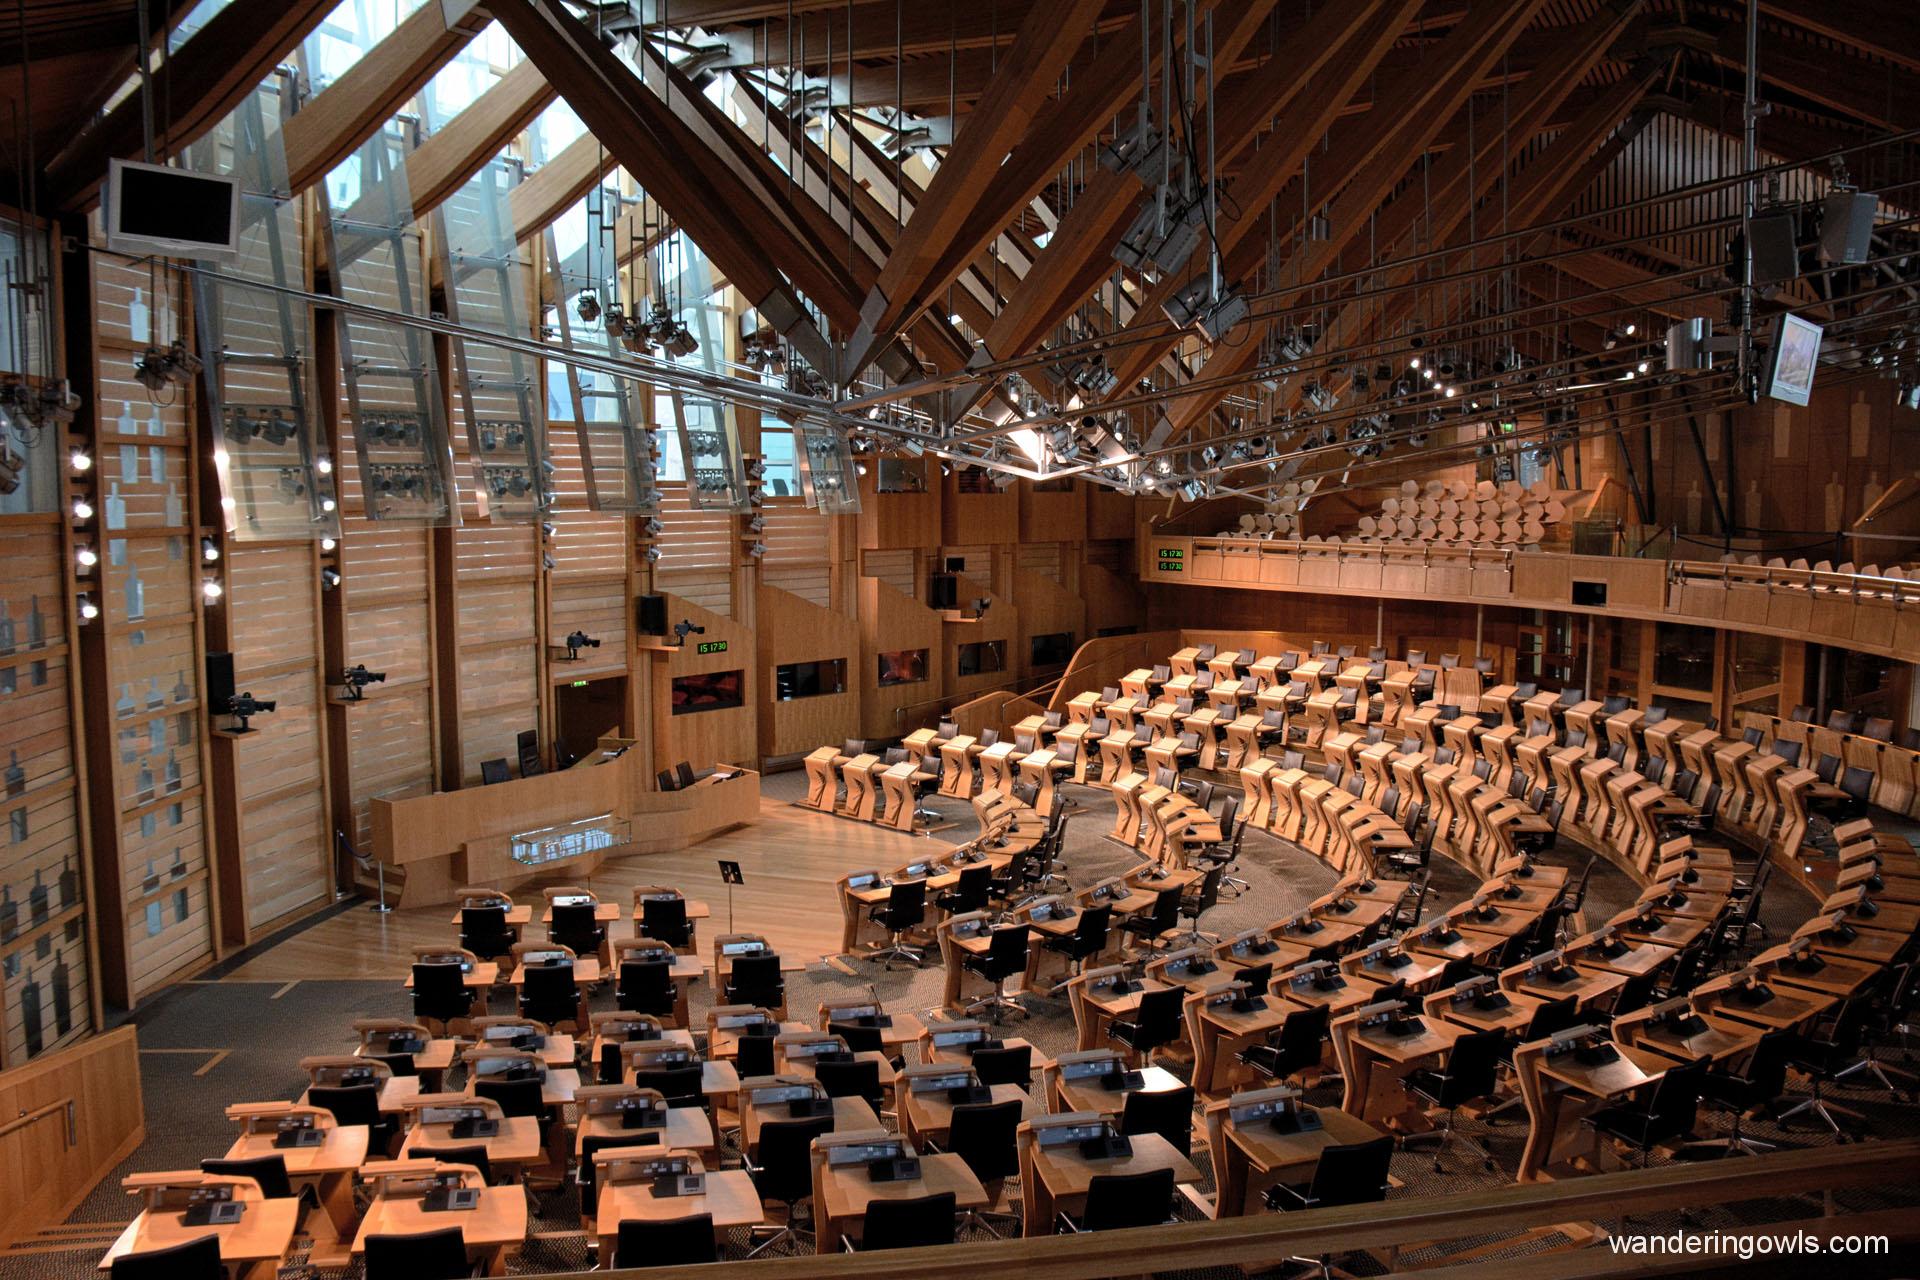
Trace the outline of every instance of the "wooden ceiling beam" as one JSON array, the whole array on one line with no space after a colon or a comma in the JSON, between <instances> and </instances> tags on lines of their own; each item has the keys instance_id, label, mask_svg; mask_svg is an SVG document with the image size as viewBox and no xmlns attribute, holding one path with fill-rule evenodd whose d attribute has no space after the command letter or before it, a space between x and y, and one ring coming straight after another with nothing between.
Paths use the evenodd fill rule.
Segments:
<instances>
[{"instance_id":1,"label":"wooden ceiling beam","mask_svg":"<svg viewBox=\"0 0 1920 1280\"><path fill-rule=\"evenodd\" d=\"M1863 74L1837 74L1832 62L1815 55L1815 50L1763 37L1759 49L1759 68L1762 81L1826 108L1883 129L1896 130L1920 123L1920 90L1912 77L1888 70L1879 78ZM1710 50L1710 57L1723 67L1739 71L1745 64L1745 32L1743 24L1733 23L1722 29ZM1909 15L1905 22L1910 30L1914 19Z\"/></svg>"},{"instance_id":2,"label":"wooden ceiling beam","mask_svg":"<svg viewBox=\"0 0 1920 1280\"><path fill-rule=\"evenodd\" d=\"M1307 75L1303 87L1229 186L1213 233L1227 267L1223 274L1223 288L1248 268L1234 265L1236 258L1257 260L1266 254L1264 239L1251 236L1252 231L1266 226L1266 213L1283 186L1327 136L1346 103L1365 82L1420 7L1421 0L1368 0L1337 11L1348 26L1344 43L1332 43L1338 54ZM1164 306L1199 275L1209 270L1207 246L1201 245L1184 275L1160 279L1140 306L1140 321L1147 325L1165 324ZM1185 335L1175 334L1165 340L1132 346L1115 366L1122 393L1152 369ZM1342 151L1330 148L1329 156L1342 156Z\"/></svg>"},{"instance_id":3,"label":"wooden ceiling beam","mask_svg":"<svg viewBox=\"0 0 1920 1280\"><path fill-rule=\"evenodd\" d=\"M416 218L422 217L454 194L559 96L533 62L524 59L420 144L407 158L407 180Z\"/></svg>"},{"instance_id":4,"label":"wooden ceiling beam","mask_svg":"<svg viewBox=\"0 0 1920 1280\"><path fill-rule=\"evenodd\" d=\"M1338 152L1351 181L1331 181L1325 189L1340 189L1330 208L1331 235L1325 240L1311 242L1298 256L1297 277L1304 280L1318 279L1370 222L1373 213L1472 94L1480 80L1535 17L1545 0L1508 0L1476 9L1434 48L1432 74L1407 76L1367 117L1351 143ZM1229 379L1256 362L1260 349L1257 329L1236 347L1216 347L1196 375L1203 380ZM1226 392L1212 387L1175 398L1167 413L1177 431L1190 430L1226 397Z\"/></svg>"},{"instance_id":5,"label":"wooden ceiling beam","mask_svg":"<svg viewBox=\"0 0 1920 1280\"><path fill-rule=\"evenodd\" d=\"M412 98L484 28L489 20L483 12L471 11L449 29L438 4L428 4L414 12L335 80L307 102L281 128L291 190L298 192L318 181L355 151Z\"/></svg>"},{"instance_id":6,"label":"wooden ceiling beam","mask_svg":"<svg viewBox=\"0 0 1920 1280\"><path fill-rule=\"evenodd\" d=\"M856 371L924 306L927 281L948 241L960 231L975 199L988 188L995 171L1031 129L1037 112L1055 91L1058 76L1103 5L1100 0L1059 0L1034 8L988 88L945 156L912 220L908 222L877 283L861 309L861 321L850 350L849 373Z\"/></svg>"},{"instance_id":7,"label":"wooden ceiling beam","mask_svg":"<svg viewBox=\"0 0 1920 1280\"><path fill-rule=\"evenodd\" d=\"M1761 13L1893 62L1908 72L1920 72L1920 27L1916 26L1913 8L1906 0L1809 0L1760 0Z\"/></svg>"},{"instance_id":8,"label":"wooden ceiling beam","mask_svg":"<svg viewBox=\"0 0 1920 1280\"><path fill-rule=\"evenodd\" d=\"M509 192L509 206L513 223L520 240L537 234L576 205L605 175L617 167L617 163L590 132L576 139L519 183Z\"/></svg>"},{"instance_id":9,"label":"wooden ceiling beam","mask_svg":"<svg viewBox=\"0 0 1920 1280\"><path fill-rule=\"evenodd\" d=\"M325 18L335 0L284 0L269 4L235 4L219 12L159 65L153 76L153 103L166 116L156 120L155 156L159 161L174 157L223 119ZM79 212L96 202L112 158L136 158L144 153L142 97L135 92L75 139L48 164L43 185L52 207Z\"/></svg>"},{"instance_id":10,"label":"wooden ceiling beam","mask_svg":"<svg viewBox=\"0 0 1920 1280\"><path fill-rule=\"evenodd\" d=\"M566 100L614 159L633 174L643 175L648 194L699 243L719 269L816 369L833 369L835 353L808 315L797 293L771 261L749 197L723 166L700 164L703 145L627 67L556 0L490 0L490 9L530 59L552 83L566 86Z\"/></svg>"}]
</instances>

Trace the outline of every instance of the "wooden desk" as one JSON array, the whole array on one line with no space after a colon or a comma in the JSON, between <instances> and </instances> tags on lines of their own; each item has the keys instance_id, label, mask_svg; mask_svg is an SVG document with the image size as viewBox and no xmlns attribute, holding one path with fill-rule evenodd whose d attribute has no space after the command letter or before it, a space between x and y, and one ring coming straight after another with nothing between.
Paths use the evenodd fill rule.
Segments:
<instances>
[{"instance_id":1,"label":"wooden desk","mask_svg":"<svg viewBox=\"0 0 1920 1280\"><path fill-rule=\"evenodd\" d=\"M572 962L576 986L583 988L599 983L605 977L599 958L592 956L579 956ZM517 992L524 984L527 965L516 968L509 981Z\"/></svg>"},{"instance_id":2,"label":"wooden desk","mask_svg":"<svg viewBox=\"0 0 1920 1280\"><path fill-rule=\"evenodd\" d=\"M485 1262L487 1275L505 1274L504 1255L508 1248L518 1246L526 1237L528 1221L527 1193L521 1186L479 1187L479 1203L472 1211L425 1211L420 1196L378 1196L369 1207L352 1246L353 1254L363 1254L368 1235L412 1235L459 1227L471 1262Z\"/></svg>"},{"instance_id":3,"label":"wooden desk","mask_svg":"<svg viewBox=\"0 0 1920 1280\"><path fill-rule=\"evenodd\" d=\"M942 1147L947 1145L955 1107L946 1090L907 1091L901 1094L899 1112L903 1132L918 1148L927 1142ZM1026 1091L1013 1084L999 1084L991 1087L991 1105L1012 1102L1025 1103Z\"/></svg>"},{"instance_id":4,"label":"wooden desk","mask_svg":"<svg viewBox=\"0 0 1920 1280\"><path fill-rule=\"evenodd\" d=\"M1562 951L1578 969L1619 974L1628 977L1637 977L1653 971L1679 954L1676 948L1651 942L1630 942L1627 950L1616 956L1609 957L1597 947L1584 944L1582 939L1577 939ZM1620 941L1629 941L1623 936Z\"/></svg>"},{"instance_id":5,"label":"wooden desk","mask_svg":"<svg viewBox=\"0 0 1920 1280\"><path fill-rule=\"evenodd\" d=\"M1736 997L1730 997L1725 987L1714 988L1709 984L1695 990L1694 1007L1703 1014L1711 1013L1724 1020L1772 1030L1786 1030L1799 1027L1832 1006L1833 998L1813 991L1776 984L1769 978L1767 984L1774 994L1762 1004L1748 1004Z\"/></svg>"},{"instance_id":6,"label":"wooden desk","mask_svg":"<svg viewBox=\"0 0 1920 1280\"><path fill-rule=\"evenodd\" d=\"M1711 926L1711 921L1695 917L1661 917L1655 925L1643 925L1629 913L1623 917L1616 917L1618 934L1625 940L1662 945L1681 951Z\"/></svg>"},{"instance_id":7,"label":"wooden desk","mask_svg":"<svg viewBox=\"0 0 1920 1280\"><path fill-rule=\"evenodd\" d=\"M731 1230L759 1226L766 1220L761 1200L749 1174L739 1170L717 1170L710 1168L705 1171L705 1193L697 1196L655 1196L651 1182L616 1182L599 1187L595 1229L599 1242L599 1261L604 1268L613 1258L621 1221L668 1222L704 1214L711 1216L717 1243Z\"/></svg>"},{"instance_id":8,"label":"wooden desk","mask_svg":"<svg viewBox=\"0 0 1920 1280\"><path fill-rule=\"evenodd\" d=\"M1598 1001L1610 996L1626 983L1627 977L1618 973L1583 969L1578 966L1571 966L1575 978L1569 981L1559 982L1522 972L1515 981L1514 989L1546 1001L1560 1000L1572 996L1578 1008L1584 1009Z\"/></svg>"},{"instance_id":9,"label":"wooden desk","mask_svg":"<svg viewBox=\"0 0 1920 1280\"><path fill-rule=\"evenodd\" d=\"M832 1098L833 1110L831 1133L852 1133L883 1128L878 1115L866 1100L853 1097ZM757 1154L761 1126L765 1123L791 1119L787 1103L775 1103L762 1108L744 1100L740 1109L742 1150L749 1158Z\"/></svg>"},{"instance_id":10,"label":"wooden desk","mask_svg":"<svg viewBox=\"0 0 1920 1280\"><path fill-rule=\"evenodd\" d=\"M1524 1032L1542 1001L1523 992L1504 992L1507 1002L1504 1007L1484 1008L1473 1002L1455 1004L1451 997L1451 989L1446 989L1428 995L1423 1010L1429 1018L1437 1017L1471 1032L1497 1031L1516 1037Z\"/></svg>"},{"instance_id":11,"label":"wooden desk","mask_svg":"<svg viewBox=\"0 0 1920 1280\"><path fill-rule=\"evenodd\" d=\"M335 1126L323 1130L326 1140L318 1147L275 1147L273 1133L261 1132L241 1134L225 1153L225 1159L240 1160L271 1156L282 1157L295 1192L310 1188L334 1230L336 1244L350 1241L357 1216L353 1195L353 1175L367 1159L370 1130L364 1125Z\"/></svg>"},{"instance_id":12,"label":"wooden desk","mask_svg":"<svg viewBox=\"0 0 1920 1280\"><path fill-rule=\"evenodd\" d=\"M1464 1030L1439 1020L1426 1018L1409 1010L1409 1016L1420 1028L1411 1034L1398 1035L1377 1027L1360 1029L1354 1021L1336 1024L1333 1037L1336 1054L1345 1082L1342 1109L1381 1128L1392 1127L1416 1131L1426 1127L1424 1116L1414 1109L1400 1083L1402 1077L1420 1063L1447 1053Z\"/></svg>"},{"instance_id":13,"label":"wooden desk","mask_svg":"<svg viewBox=\"0 0 1920 1280\"><path fill-rule=\"evenodd\" d=\"M1787 955L1787 947L1783 945L1762 953L1754 963L1765 968L1769 985L1797 988L1841 998L1849 998L1857 994L1883 972L1881 966L1829 955L1817 956L1822 963L1818 968L1805 968Z\"/></svg>"},{"instance_id":14,"label":"wooden desk","mask_svg":"<svg viewBox=\"0 0 1920 1280\"><path fill-rule=\"evenodd\" d=\"M430 1038L423 1048L411 1055L415 1069L423 1079L423 1088L428 1092L438 1092L445 1072L451 1068L455 1055L464 1042L452 1037ZM380 1052L378 1046L371 1047L364 1041L353 1049L353 1056L359 1057ZM571 1051L566 1061L571 1061Z\"/></svg>"},{"instance_id":15,"label":"wooden desk","mask_svg":"<svg viewBox=\"0 0 1920 1280\"><path fill-rule=\"evenodd\" d=\"M668 1107L666 1124L656 1129L626 1129L617 1114L603 1112L582 1116L575 1130L574 1153L579 1157L586 1138L627 1137L643 1142L641 1135L657 1135L659 1140L652 1148L661 1152L677 1150L697 1152L709 1166L718 1166L718 1150L712 1125L705 1110L698 1107Z\"/></svg>"},{"instance_id":16,"label":"wooden desk","mask_svg":"<svg viewBox=\"0 0 1920 1280\"><path fill-rule=\"evenodd\" d=\"M1101 1114L1117 1118L1123 1114L1127 1097L1132 1093L1164 1093L1185 1087L1184 1081L1158 1065L1141 1068L1142 1084L1138 1090L1111 1090L1086 1078L1069 1081L1052 1075L1051 1096L1048 1100L1049 1110L1056 1112L1081 1112Z\"/></svg>"},{"instance_id":17,"label":"wooden desk","mask_svg":"<svg viewBox=\"0 0 1920 1280\"><path fill-rule=\"evenodd\" d=\"M595 923L602 925L608 925L619 921L622 915L620 904L616 902L595 900ZM551 925L553 918L553 907L549 906L542 912L541 921L543 925ZM530 908L516 907L515 911L526 910L530 912ZM510 913L509 924L512 922Z\"/></svg>"},{"instance_id":18,"label":"wooden desk","mask_svg":"<svg viewBox=\"0 0 1920 1280\"><path fill-rule=\"evenodd\" d=\"M1293 1134L1279 1133L1267 1121L1256 1121L1242 1129L1231 1120L1229 1098L1207 1107L1209 1147L1215 1182L1215 1216L1220 1219L1265 1211L1261 1196L1272 1184L1297 1185L1310 1181L1323 1149L1329 1146L1361 1143L1380 1137L1379 1131L1370 1123L1333 1107L1310 1108L1320 1117L1322 1128Z\"/></svg>"},{"instance_id":19,"label":"wooden desk","mask_svg":"<svg viewBox=\"0 0 1920 1280\"><path fill-rule=\"evenodd\" d=\"M498 1133L491 1137L461 1138L454 1136L452 1123L415 1124L406 1131L402 1147L403 1160L416 1146L434 1149L479 1145L485 1148L491 1166L508 1169L543 1163L546 1158L538 1119L530 1116L502 1118Z\"/></svg>"},{"instance_id":20,"label":"wooden desk","mask_svg":"<svg viewBox=\"0 0 1920 1280\"><path fill-rule=\"evenodd\" d=\"M1279 997L1259 992L1252 993L1262 997L1261 1006L1242 1012L1227 1004L1209 1006L1207 993L1201 991L1189 1000L1186 1013L1194 1055L1193 1079L1197 1093L1206 1098L1230 1092L1236 1085L1256 1080L1258 1076L1238 1060L1238 1054L1284 1024L1288 1015L1300 1009Z\"/></svg>"},{"instance_id":21,"label":"wooden desk","mask_svg":"<svg viewBox=\"0 0 1920 1280\"><path fill-rule=\"evenodd\" d=\"M1521 1046L1515 1053L1515 1068L1531 1125L1516 1181L1531 1182L1603 1170L1603 1140L1581 1123L1584 1116L1657 1080L1671 1064L1659 1054L1616 1044L1617 1057L1609 1063L1589 1064L1577 1061L1571 1051L1549 1060L1544 1051L1550 1041L1544 1040Z\"/></svg>"},{"instance_id":22,"label":"wooden desk","mask_svg":"<svg viewBox=\"0 0 1920 1280\"><path fill-rule=\"evenodd\" d=\"M1125 1176L1171 1169L1176 1183L1197 1183L1201 1177L1200 1170L1163 1137L1155 1133L1131 1135L1132 1154L1117 1158L1088 1158L1075 1143L1043 1148L1023 1134L1021 1149L1023 1207L1028 1235L1046 1235L1060 1213L1075 1214L1082 1211L1092 1179L1098 1176Z\"/></svg>"},{"instance_id":23,"label":"wooden desk","mask_svg":"<svg viewBox=\"0 0 1920 1280\"><path fill-rule=\"evenodd\" d=\"M1116 996L1109 987L1090 991L1082 984L1072 987L1086 1017L1076 1019L1078 1033L1075 1048L1081 1050L1104 1047L1106 1043L1106 1027L1116 1018L1126 1017L1137 1011L1142 994L1166 988L1164 984L1150 980L1140 982L1138 991Z\"/></svg>"},{"instance_id":24,"label":"wooden desk","mask_svg":"<svg viewBox=\"0 0 1920 1280\"><path fill-rule=\"evenodd\" d=\"M943 1153L920 1155L921 1177L913 1180L878 1183L869 1180L864 1167L836 1168L821 1165L816 1172L817 1193L815 1202L816 1252L839 1254L842 1233L857 1240L869 1206L875 1201L913 1199L952 1191L957 1209L984 1208L993 1202L961 1156Z\"/></svg>"},{"instance_id":25,"label":"wooden desk","mask_svg":"<svg viewBox=\"0 0 1920 1280\"><path fill-rule=\"evenodd\" d=\"M97 1268L109 1273L116 1258L168 1248L211 1235L219 1237L221 1261L236 1277L250 1275L257 1269L260 1280L271 1280L287 1254L299 1221L301 1204L296 1198L260 1200L255 1189L242 1187L234 1195L247 1206L240 1221L226 1225L186 1226L183 1211L143 1210L116 1238Z\"/></svg>"},{"instance_id":26,"label":"wooden desk","mask_svg":"<svg viewBox=\"0 0 1920 1280\"><path fill-rule=\"evenodd\" d=\"M1671 1029L1648 1020L1635 1024L1630 1032L1630 1043L1635 1047L1652 1051L1683 1065L1704 1058L1716 1062L1739 1058L1754 1048L1763 1034L1758 1028L1720 1019L1704 1019L1705 1029L1691 1036L1683 1036Z\"/></svg>"}]
</instances>

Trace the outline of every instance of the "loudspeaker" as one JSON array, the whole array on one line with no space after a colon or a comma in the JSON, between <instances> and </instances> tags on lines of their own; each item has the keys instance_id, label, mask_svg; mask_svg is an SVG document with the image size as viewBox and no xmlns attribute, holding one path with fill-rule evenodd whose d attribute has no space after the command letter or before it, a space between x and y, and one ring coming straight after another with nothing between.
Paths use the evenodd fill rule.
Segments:
<instances>
[{"instance_id":1,"label":"loudspeaker","mask_svg":"<svg viewBox=\"0 0 1920 1280\"><path fill-rule=\"evenodd\" d=\"M209 715L222 715L227 714L230 703L236 692L234 658L231 652L208 652L206 656L206 680L205 699Z\"/></svg>"},{"instance_id":2,"label":"loudspeaker","mask_svg":"<svg viewBox=\"0 0 1920 1280\"><path fill-rule=\"evenodd\" d=\"M1833 191L1824 200L1819 252L1821 260L1831 265L1856 264L1866 261L1871 253L1871 239L1878 196L1873 193L1853 191Z\"/></svg>"},{"instance_id":3,"label":"loudspeaker","mask_svg":"<svg viewBox=\"0 0 1920 1280\"><path fill-rule=\"evenodd\" d=\"M637 629L641 635L664 636L668 630L666 596L654 594L637 596Z\"/></svg>"},{"instance_id":4,"label":"loudspeaker","mask_svg":"<svg viewBox=\"0 0 1920 1280\"><path fill-rule=\"evenodd\" d=\"M1797 245L1797 216L1793 209L1778 209L1755 215L1751 222L1755 285L1763 286L1779 284L1798 278L1799 270L1799 257ZM1734 275L1738 278L1737 263Z\"/></svg>"},{"instance_id":5,"label":"loudspeaker","mask_svg":"<svg viewBox=\"0 0 1920 1280\"><path fill-rule=\"evenodd\" d=\"M1571 604L1592 607L1602 607L1606 605L1608 596L1608 584L1603 581L1589 581L1573 580L1571 588Z\"/></svg>"}]
</instances>

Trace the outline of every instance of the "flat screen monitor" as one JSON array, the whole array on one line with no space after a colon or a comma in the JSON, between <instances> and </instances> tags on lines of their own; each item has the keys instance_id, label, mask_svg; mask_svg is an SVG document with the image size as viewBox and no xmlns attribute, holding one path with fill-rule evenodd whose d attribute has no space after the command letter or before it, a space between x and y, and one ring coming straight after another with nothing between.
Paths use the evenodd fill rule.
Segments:
<instances>
[{"instance_id":1,"label":"flat screen monitor","mask_svg":"<svg viewBox=\"0 0 1920 1280\"><path fill-rule=\"evenodd\" d=\"M240 223L240 183L234 178L118 159L111 162L106 194L105 224L108 247L117 252L230 262L237 257Z\"/></svg>"},{"instance_id":2,"label":"flat screen monitor","mask_svg":"<svg viewBox=\"0 0 1920 1280\"><path fill-rule=\"evenodd\" d=\"M1823 327L1785 312L1777 319L1772 347L1763 366L1763 392L1770 398L1805 407L1809 402L1820 351Z\"/></svg>"},{"instance_id":3,"label":"flat screen monitor","mask_svg":"<svg viewBox=\"0 0 1920 1280\"><path fill-rule=\"evenodd\" d=\"M672 714L677 715L734 708L744 705L744 670L733 670L675 677L672 683Z\"/></svg>"},{"instance_id":4,"label":"flat screen monitor","mask_svg":"<svg viewBox=\"0 0 1920 1280\"><path fill-rule=\"evenodd\" d=\"M928 649L914 649L895 651L882 651L877 656L877 683L883 687L893 685L922 682L928 678Z\"/></svg>"}]
</instances>

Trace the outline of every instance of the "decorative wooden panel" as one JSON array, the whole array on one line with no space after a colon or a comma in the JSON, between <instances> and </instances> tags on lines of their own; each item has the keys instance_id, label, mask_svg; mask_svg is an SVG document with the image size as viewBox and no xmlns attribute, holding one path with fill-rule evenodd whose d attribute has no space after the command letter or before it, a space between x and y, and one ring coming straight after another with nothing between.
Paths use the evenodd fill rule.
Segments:
<instances>
[{"instance_id":1,"label":"decorative wooden panel","mask_svg":"<svg viewBox=\"0 0 1920 1280\"><path fill-rule=\"evenodd\" d=\"M277 702L277 712L254 722L259 732L237 741L238 822L246 922L250 929L328 897L332 844L325 819L324 754L318 702L320 622L317 613L312 548L307 545L237 546L231 551L225 606L230 613L237 687Z\"/></svg>"},{"instance_id":2,"label":"decorative wooden panel","mask_svg":"<svg viewBox=\"0 0 1920 1280\"><path fill-rule=\"evenodd\" d=\"M761 561L761 582L767 586L774 587L825 608L831 600L831 518L794 500L773 499L763 507L765 527L761 535L768 549Z\"/></svg>"},{"instance_id":3,"label":"decorative wooden panel","mask_svg":"<svg viewBox=\"0 0 1920 1280\"><path fill-rule=\"evenodd\" d=\"M158 400L130 380L132 363L147 346L185 335L177 280L162 280L163 299L154 299L149 271L104 257L93 261L96 322L94 403L113 407L100 415L97 478L101 559L91 583L102 612L89 653L101 661L94 687L105 692L93 733L104 746L103 766L92 771L97 818L93 830L103 921L114 922L122 936L102 939L103 950L113 949L109 994L133 1001L212 959L216 948L206 884L209 832L204 821L199 556L192 530L197 466L190 433L195 387L176 389Z\"/></svg>"},{"instance_id":4,"label":"decorative wooden panel","mask_svg":"<svg viewBox=\"0 0 1920 1280\"><path fill-rule=\"evenodd\" d=\"M655 584L660 591L682 596L705 610L723 617L731 615L732 548L736 538L734 518L727 513L699 511L689 506L685 485L663 486L660 518L664 527L658 544L663 555L655 565Z\"/></svg>"},{"instance_id":5,"label":"decorative wooden panel","mask_svg":"<svg viewBox=\"0 0 1920 1280\"><path fill-rule=\"evenodd\" d=\"M860 554L860 574L875 578L895 592L910 599L916 598L916 552L910 548L864 549Z\"/></svg>"},{"instance_id":6,"label":"decorative wooden panel","mask_svg":"<svg viewBox=\"0 0 1920 1280\"><path fill-rule=\"evenodd\" d=\"M0 1024L0 1064L15 1065L90 1030L70 680L72 669L64 602L62 551L58 527L50 522L0 533L0 559L7 567L0 579L0 786L7 823L0 837L0 998L5 1002Z\"/></svg>"},{"instance_id":7,"label":"decorative wooden panel","mask_svg":"<svg viewBox=\"0 0 1920 1280\"><path fill-rule=\"evenodd\" d=\"M459 655L461 777L468 785L479 783L481 760L515 757L518 733L539 727L539 639L535 631L536 531L525 526L467 526L454 533Z\"/></svg>"}]
</instances>

